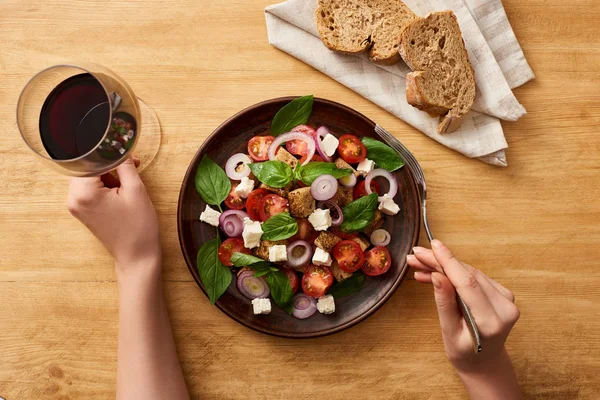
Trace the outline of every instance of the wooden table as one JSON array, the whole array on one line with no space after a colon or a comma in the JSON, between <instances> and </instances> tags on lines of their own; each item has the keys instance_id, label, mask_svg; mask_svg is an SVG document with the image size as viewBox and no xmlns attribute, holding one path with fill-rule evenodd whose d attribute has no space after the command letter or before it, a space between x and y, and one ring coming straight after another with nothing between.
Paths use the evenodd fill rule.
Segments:
<instances>
[{"instance_id":1,"label":"wooden table","mask_svg":"<svg viewBox=\"0 0 600 400\"><path fill-rule=\"evenodd\" d=\"M454 252L513 290L522 314L507 343L521 384L528 398L561 399L600 398L600 163L600 14L596 0L504 0L506 11L538 79L515 91L529 114L516 123L502 123L509 143L507 169L495 168L450 151L324 75L268 45L263 10L268 0L186 1L34 1L4 0L0 5L0 296L0 395L9 399L106 399L114 397L116 363L117 291L111 257L90 233L68 214L65 205L67 179L41 166L20 139L15 122L15 103L27 79L42 68L65 60L91 60L116 70L155 110L163 123L163 143L155 163L142 174L160 215L165 259L164 279L180 357L193 398L238 399L283 398L463 399L466 394L445 358L431 288L408 279L386 305L367 321L342 333L314 340L286 340L256 333L232 321L209 303L191 278L180 253L176 229L176 203L182 177L195 151L216 126L239 110L267 98L311 93L347 104L392 130L418 156L430 184L430 216L436 235L450 245Z\"/></svg>"}]
</instances>

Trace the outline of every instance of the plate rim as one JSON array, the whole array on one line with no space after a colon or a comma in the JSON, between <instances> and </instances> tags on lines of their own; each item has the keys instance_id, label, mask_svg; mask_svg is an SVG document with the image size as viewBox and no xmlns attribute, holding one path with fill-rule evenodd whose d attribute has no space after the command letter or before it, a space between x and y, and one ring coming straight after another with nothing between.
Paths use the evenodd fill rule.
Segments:
<instances>
[{"instance_id":1,"label":"plate rim","mask_svg":"<svg viewBox=\"0 0 600 400\"><path fill-rule=\"evenodd\" d=\"M372 315L384 305L396 291L404 279L409 269L406 259L404 260L402 269L397 279L385 295L381 298L366 312L338 326L319 331L301 333L285 332L263 327L256 327L237 317L237 315L224 308L218 301L214 304L220 311L236 322L257 332L283 338L304 339L328 336L342 331L358 324ZM205 151L209 142L219 134L221 130L233 120L247 112L269 104L285 101L291 101L301 96L283 96L262 101L249 106L239 111L222 122L201 144L189 163L181 184L178 200L177 213L177 232L180 249L188 269L197 285L208 299L208 295L203 285L193 272L196 260L190 260L185 250L182 238L182 219L183 197L186 182L190 179L190 175L194 172L192 167ZM418 223L412 239L411 248L417 245L420 235L421 221L422 219L418 196L418 189L415 178L411 170L406 166L411 181L417 194L416 202L418 212L416 220ZM365 115L345 105L338 102L314 96L314 102L317 102L340 108L349 113L356 114L367 121L375 127L376 123Z\"/></svg>"}]
</instances>

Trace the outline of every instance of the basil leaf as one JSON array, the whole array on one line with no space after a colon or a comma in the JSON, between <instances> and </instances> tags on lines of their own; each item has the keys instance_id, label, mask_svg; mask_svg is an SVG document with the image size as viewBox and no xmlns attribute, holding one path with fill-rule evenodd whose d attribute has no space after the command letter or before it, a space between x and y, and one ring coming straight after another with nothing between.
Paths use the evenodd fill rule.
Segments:
<instances>
[{"instance_id":1,"label":"basil leaf","mask_svg":"<svg viewBox=\"0 0 600 400\"><path fill-rule=\"evenodd\" d=\"M275 271L278 271L278 269L272 266L269 262L265 261L262 263L253 264L253 265L249 267L254 270L254 274L252 274L256 277L260 277L268 274Z\"/></svg>"},{"instance_id":2,"label":"basil leaf","mask_svg":"<svg viewBox=\"0 0 600 400\"><path fill-rule=\"evenodd\" d=\"M374 161L377 166L392 172L400 168L406 164L404 162L397 152L383 142L368 137L364 137L360 140L365 146L367 150L367 158Z\"/></svg>"},{"instance_id":3,"label":"basil leaf","mask_svg":"<svg viewBox=\"0 0 600 400\"><path fill-rule=\"evenodd\" d=\"M218 236L216 238L204 243L198 252L197 259L197 268L199 272L202 283L209 297L211 304L215 304L219 297L226 291L232 280L232 274L230 270L221 263L218 257L218 249L220 245L220 240Z\"/></svg>"},{"instance_id":4,"label":"basil leaf","mask_svg":"<svg viewBox=\"0 0 600 400\"><path fill-rule=\"evenodd\" d=\"M277 305L290 314L291 314L292 310L293 295L291 286L288 278L286 274L278 270L279 271L273 271L264 276L270 288L271 296Z\"/></svg>"},{"instance_id":5,"label":"basil leaf","mask_svg":"<svg viewBox=\"0 0 600 400\"><path fill-rule=\"evenodd\" d=\"M374 212L378 204L378 193L371 193L352 202L345 206L342 211L343 213L344 219L340 227L344 232L353 232L360 231L369 226L374 216Z\"/></svg>"},{"instance_id":6,"label":"basil leaf","mask_svg":"<svg viewBox=\"0 0 600 400\"><path fill-rule=\"evenodd\" d=\"M259 277L267 274L273 271L278 271L278 269L272 266L271 263L255 256L242 253L238 252L232 253L231 260L232 264L237 267L248 267L254 269L254 276Z\"/></svg>"},{"instance_id":7,"label":"basil leaf","mask_svg":"<svg viewBox=\"0 0 600 400\"><path fill-rule=\"evenodd\" d=\"M348 278L332 286L327 293L331 295L335 298L339 298L347 296L356 292L360 291L364 284L366 276L362 272L358 271Z\"/></svg>"},{"instance_id":8,"label":"basil leaf","mask_svg":"<svg viewBox=\"0 0 600 400\"><path fill-rule=\"evenodd\" d=\"M311 162L301 167L299 163L295 171L295 179L302 181L306 185L311 185L316 178L324 174L328 174L333 176L337 179L351 174L352 170L345 168L340 170L334 163L328 162Z\"/></svg>"},{"instance_id":9,"label":"basil leaf","mask_svg":"<svg viewBox=\"0 0 600 400\"><path fill-rule=\"evenodd\" d=\"M313 95L309 95L301 97L295 99L280 109L273 118L271 125L271 135L276 136L282 133L289 132L295 127L302 124L306 124L311 114L314 97Z\"/></svg>"},{"instance_id":10,"label":"basil leaf","mask_svg":"<svg viewBox=\"0 0 600 400\"><path fill-rule=\"evenodd\" d=\"M295 235L298 231L298 225L295 219L291 217L287 211L274 215L265 221L262 225L263 234L261 238L263 240L275 241L287 239Z\"/></svg>"},{"instance_id":11,"label":"basil leaf","mask_svg":"<svg viewBox=\"0 0 600 400\"><path fill-rule=\"evenodd\" d=\"M281 161L274 160L260 163L254 163L248 164L252 172L257 178L261 182L274 188L282 188L291 183L293 176L292 168L287 164Z\"/></svg>"},{"instance_id":12,"label":"basil leaf","mask_svg":"<svg viewBox=\"0 0 600 400\"><path fill-rule=\"evenodd\" d=\"M205 202L211 205L217 205L220 210L220 205L227 197L231 189L231 183L224 170L217 164L205 155L201 160L197 168L195 179L195 186L197 191Z\"/></svg>"}]
</instances>

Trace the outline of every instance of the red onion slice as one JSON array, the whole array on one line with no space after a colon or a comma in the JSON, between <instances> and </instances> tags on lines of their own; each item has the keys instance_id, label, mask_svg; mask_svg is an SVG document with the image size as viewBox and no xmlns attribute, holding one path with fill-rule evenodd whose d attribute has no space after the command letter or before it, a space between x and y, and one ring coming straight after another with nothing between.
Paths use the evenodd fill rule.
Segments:
<instances>
[{"instance_id":1,"label":"red onion slice","mask_svg":"<svg viewBox=\"0 0 600 400\"><path fill-rule=\"evenodd\" d=\"M313 252L312 246L307 242L302 240L298 240L293 242L287 246L287 260L286 265L292 268L296 269L306 265L310 262ZM304 252L300 255L298 255L299 247L304 247Z\"/></svg>"},{"instance_id":2,"label":"red onion slice","mask_svg":"<svg viewBox=\"0 0 600 400\"><path fill-rule=\"evenodd\" d=\"M309 135L305 133L301 132L290 132L279 135L270 146L268 152L269 160L274 160L276 152L279 147L282 143L287 142L293 140L300 140L306 142L308 146L308 151L306 159L302 165L306 165L309 161L310 162L315 152L315 140Z\"/></svg>"},{"instance_id":3,"label":"red onion slice","mask_svg":"<svg viewBox=\"0 0 600 400\"><path fill-rule=\"evenodd\" d=\"M332 158L327 155L321 148L321 142L324 137L331 132L324 126L322 126L317 129L315 137L315 141L316 149L318 153L324 161L328 162L332 162Z\"/></svg>"},{"instance_id":4,"label":"red onion slice","mask_svg":"<svg viewBox=\"0 0 600 400\"><path fill-rule=\"evenodd\" d=\"M223 212L219 218L219 226L228 237L241 237L243 230L243 221L244 217L249 217L247 213L243 211L239 210L228 210Z\"/></svg>"},{"instance_id":5,"label":"red onion slice","mask_svg":"<svg viewBox=\"0 0 600 400\"><path fill-rule=\"evenodd\" d=\"M371 234L370 239L371 243L375 246L386 246L390 243L391 239L391 236L389 232L383 229L377 229Z\"/></svg>"},{"instance_id":6,"label":"red onion slice","mask_svg":"<svg viewBox=\"0 0 600 400\"><path fill-rule=\"evenodd\" d=\"M330 214L332 218L332 226L337 226L341 225L344 219L342 211L338 204L337 204L331 200L321 201L321 202L317 203L317 208L326 208L330 210Z\"/></svg>"},{"instance_id":7,"label":"red onion slice","mask_svg":"<svg viewBox=\"0 0 600 400\"><path fill-rule=\"evenodd\" d=\"M331 175L327 174L323 174L316 178L311 185L311 194L314 199L320 201L328 200L332 198L336 193L338 188L338 182L336 178Z\"/></svg>"},{"instance_id":8,"label":"red onion slice","mask_svg":"<svg viewBox=\"0 0 600 400\"><path fill-rule=\"evenodd\" d=\"M261 298L267 298L270 294L270 290L268 285L266 281L263 277L255 277L253 270L246 270L239 273L237 277L237 281L236 285L241 294L250 299Z\"/></svg>"},{"instance_id":9,"label":"red onion slice","mask_svg":"<svg viewBox=\"0 0 600 400\"><path fill-rule=\"evenodd\" d=\"M303 319L309 318L311 316L317 311L317 300L303 293L299 293L294 296L293 303L293 309L292 313L296 318Z\"/></svg>"},{"instance_id":10,"label":"red onion slice","mask_svg":"<svg viewBox=\"0 0 600 400\"><path fill-rule=\"evenodd\" d=\"M231 156L227 161L225 166L225 170L228 177L233 180L240 180L244 177L248 177L251 171L247 164L253 163L248 155L242 153L238 153Z\"/></svg>"},{"instance_id":11,"label":"red onion slice","mask_svg":"<svg viewBox=\"0 0 600 400\"><path fill-rule=\"evenodd\" d=\"M377 168L379 169L375 169L368 174L365 179L365 189L368 194L372 193L370 185L372 180L373 179L380 176L385 178L389 183L389 187L387 197L391 199L397 194L398 188L398 184L396 179L394 175L390 172L381 168ZM386 199L382 196L378 196L378 202L382 202Z\"/></svg>"},{"instance_id":12,"label":"red onion slice","mask_svg":"<svg viewBox=\"0 0 600 400\"><path fill-rule=\"evenodd\" d=\"M350 188L355 186L357 182L357 178L355 174L353 173L338 179L339 182L342 186Z\"/></svg>"}]
</instances>

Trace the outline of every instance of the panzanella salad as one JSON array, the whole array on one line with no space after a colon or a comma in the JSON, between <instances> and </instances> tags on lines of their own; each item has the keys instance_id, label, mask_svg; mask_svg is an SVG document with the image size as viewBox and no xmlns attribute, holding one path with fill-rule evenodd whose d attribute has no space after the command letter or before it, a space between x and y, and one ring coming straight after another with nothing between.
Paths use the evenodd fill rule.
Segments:
<instances>
[{"instance_id":1,"label":"panzanella salad","mask_svg":"<svg viewBox=\"0 0 600 400\"><path fill-rule=\"evenodd\" d=\"M397 214L400 210L394 199L398 191L398 184L393 172L405 164L393 149L378 140L330 130L327 126L315 127L307 125L312 109L313 96L304 96L294 100L282 108L273 119L269 135L252 137L247 143L247 153L232 154L223 168L206 156L201 159L195 177L196 190L207 204L199 220L217 228L217 237L203 244L198 253L197 266L203 284L213 305L227 289L236 273L236 284L241 294L250 300L255 314L268 314L271 310L271 299L282 309L300 319L308 318L318 311L324 314L335 313L335 299L360 291L367 276L385 275L391 265L391 257L387 247L392 235L382 228L385 216Z\"/></svg>"}]
</instances>

